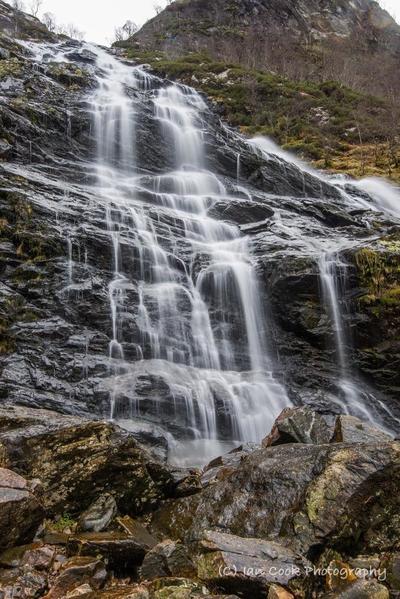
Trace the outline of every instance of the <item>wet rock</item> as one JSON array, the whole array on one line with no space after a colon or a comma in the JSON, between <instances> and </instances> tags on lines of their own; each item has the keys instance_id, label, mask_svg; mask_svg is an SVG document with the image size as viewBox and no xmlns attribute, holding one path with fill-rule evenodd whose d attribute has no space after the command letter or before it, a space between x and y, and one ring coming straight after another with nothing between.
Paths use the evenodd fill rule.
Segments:
<instances>
[{"instance_id":1,"label":"wet rock","mask_svg":"<svg viewBox=\"0 0 400 599\"><path fill-rule=\"evenodd\" d=\"M47 575L42 572L38 572L30 568L25 567L24 569L0 570L0 597L6 599L10 598L13 599L24 599L30 597L42 597L46 591L48 583Z\"/></svg>"},{"instance_id":2,"label":"wet rock","mask_svg":"<svg viewBox=\"0 0 400 599\"><path fill-rule=\"evenodd\" d=\"M387 551L395 548L399 531L398 519L394 516L399 508L399 499L395 490L400 478L400 443L394 442L385 444L353 445L344 444L316 445L292 444L261 449L244 458L238 466L196 495L167 504L154 515L152 524L173 538L201 538L203 529L222 530L241 537L254 537L282 541L307 555L313 548L339 543L343 546L351 546L353 551Z\"/></svg>"},{"instance_id":3,"label":"wet rock","mask_svg":"<svg viewBox=\"0 0 400 599\"><path fill-rule=\"evenodd\" d=\"M257 449L259 449L259 445L251 443L246 443L234 449L228 453L218 457L213 460L203 469L203 473L201 479L202 485L205 486L216 481L221 477L222 478L227 474L233 471L235 468L244 458Z\"/></svg>"},{"instance_id":4,"label":"wet rock","mask_svg":"<svg viewBox=\"0 0 400 599\"><path fill-rule=\"evenodd\" d=\"M154 547L157 543L157 539L151 534L143 524L127 515L121 518L117 518L117 522L126 533L144 547L146 548L150 548Z\"/></svg>"},{"instance_id":5,"label":"wet rock","mask_svg":"<svg viewBox=\"0 0 400 599\"><path fill-rule=\"evenodd\" d=\"M89 584L92 589L99 589L103 587L107 578L107 572L102 561L91 557L83 557L74 557L67 561L63 567L53 586L45 597L47 599L62 599L70 592L84 584Z\"/></svg>"},{"instance_id":6,"label":"wet rock","mask_svg":"<svg viewBox=\"0 0 400 599\"><path fill-rule=\"evenodd\" d=\"M354 443L386 443L391 441L391 436L353 416L345 415L339 415L336 421L335 431L334 435L337 442Z\"/></svg>"},{"instance_id":7,"label":"wet rock","mask_svg":"<svg viewBox=\"0 0 400 599\"><path fill-rule=\"evenodd\" d=\"M323 444L331 441L333 434L333 426L328 424L325 418L321 415L307 407L300 408L286 408L280 415L275 422L270 434L261 442L264 447L288 443Z\"/></svg>"},{"instance_id":8,"label":"wet rock","mask_svg":"<svg viewBox=\"0 0 400 599\"><path fill-rule=\"evenodd\" d=\"M50 570L53 564L54 560L56 556L56 552L55 547L43 545L45 546L34 547L29 549L25 552L23 556L22 563L24 566L28 566L37 570Z\"/></svg>"},{"instance_id":9,"label":"wet rock","mask_svg":"<svg viewBox=\"0 0 400 599\"><path fill-rule=\"evenodd\" d=\"M385 555L379 565L379 567L382 571L386 568L386 582L392 591L400 592L400 552L397 552Z\"/></svg>"},{"instance_id":10,"label":"wet rock","mask_svg":"<svg viewBox=\"0 0 400 599\"><path fill-rule=\"evenodd\" d=\"M129 513L139 513L155 506L173 485L168 468L154 460L136 441L131 435L109 422L89 421L75 417L64 416L50 411L16 407L8 409L0 409L0 463L10 466L31 478L40 477L44 490L43 499L46 510L50 513L79 512L104 493L112 493L120 508Z\"/></svg>"},{"instance_id":11,"label":"wet rock","mask_svg":"<svg viewBox=\"0 0 400 599\"><path fill-rule=\"evenodd\" d=\"M0 139L0 157L4 158L5 157L11 153L12 147L9 143L2 139Z\"/></svg>"},{"instance_id":12,"label":"wet rock","mask_svg":"<svg viewBox=\"0 0 400 599\"><path fill-rule=\"evenodd\" d=\"M322 599L389 599L389 590L383 585L374 580L361 580L354 583L343 590L329 594L324 595Z\"/></svg>"},{"instance_id":13,"label":"wet rock","mask_svg":"<svg viewBox=\"0 0 400 599\"><path fill-rule=\"evenodd\" d=\"M69 599L73 597L78 597L87 596L88 593L92 593L93 589L91 587L88 583L86 583L82 585L67 593L66 598L67 599Z\"/></svg>"},{"instance_id":14,"label":"wet rock","mask_svg":"<svg viewBox=\"0 0 400 599\"><path fill-rule=\"evenodd\" d=\"M146 587L139 585L133 586L122 586L94 592L84 595L84 599L150 599L150 594Z\"/></svg>"},{"instance_id":15,"label":"wet rock","mask_svg":"<svg viewBox=\"0 0 400 599\"><path fill-rule=\"evenodd\" d=\"M71 536L68 541L67 546L67 551L68 555L72 555L101 556L111 568L120 572L126 572L141 564L146 553L151 548L148 544L123 533L113 532L105 532L101 533L87 533Z\"/></svg>"},{"instance_id":16,"label":"wet rock","mask_svg":"<svg viewBox=\"0 0 400 599\"><path fill-rule=\"evenodd\" d=\"M150 580L163 577L196 577L196 569L184 545L170 540L166 540L152 548L146 555L140 570L141 578L145 580Z\"/></svg>"},{"instance_id":17,"label":"wet rock","mask_svg":"<svg viewBox=\"0 0 400 599\"><path fill-rule=\"evenodd\" d=\"M294 596L288 590L278 585L274 584L269 587L269 590L267 599L294 599Z\"/></svg>"},{"instance_id":18,"label":"wet rock","mask_svg":"<svg viewBox=\"0 0 400 599\"><path fill-rule=\"evenodd\" d=\"M150 582L147 586L151 599L165 599L169 598L174 599L196 599L199 597L204 597L209 591L204 585L190 579L177 577L175 578L161 578Z\"/></svg>"},{"instance_id":19,"label":"wet rock","mask_svg":"<svg viewBox=\"0 0 400 599\"><path fill-rule=\"evenodd\" d=\"M187 469L179 469L175 468L172 472L173 477L176 485L174 489L174 497L183 497L191 495L196 493L202 489L201 472L200 470L192 469L188 471Z\"/></svg>"},{"instance_id":20,"label":"wet rock","mask_svg":"<svg viewBox=\"0 0 400 599\"><path fill-rule=\"evenodd\" d=\"M39 500L35 495L32 484L25 479L14 472L0 467L0 549L5 549L23 543L30 542L34 537L36 532L44 517L44 510Z\"/></svg>"},{"instance_id":21,"label":"wet rock","mask_svg":"<svg viewBox=\"0 0 400 599\"><path fill-rule=\"evenodd\" d=\"M109 494L103 494L80 516L79 525L80 530L85 531L101 532L106 529L113 519L117 512L117 505L114 497Z\"/></svg>"},{"instance_id":22,"label":"wet rock","mask_svg":"<svg viewBox=\"0 0 400 599\"><path fill-rule=\"evenodd\" d=\"M250 224L265 220L273 216L274 212L269 206L254 201L238 200L232 200L227 201L218 201L209 209L208 214L211 216L232 222L236 224L243 225Z\"/></svg>"},{"instance_id":23,"label":"wet rock","mask_svg":"<svg viewBox=\"0 0 400 599\"><path fill-rule=\"evenodd\" d=\"M92 64L96 61L96 57L93 52L87 49L77 49L76 51L72 51L65 56L70 60L74 62L80 62Z\"/></svg>"},{"instance_id":24,"label":"wet rock","mask_svg":"<svg viewBox=\"0 0 400 599\"><path fill-rule=\"evenodd\" d=\"M265 597L271 585L276 583L288 586L292 584L299 586L300 581L305 578L306 572L305 568L310 566L309 562L289 549L277 543L259 539L243 538L222 533L207 531L200 543L201 555L198 559L198 575L201 580L230 592L231 591L241 593L245 591L255 597Z\"/></svg>"}]
</instances>

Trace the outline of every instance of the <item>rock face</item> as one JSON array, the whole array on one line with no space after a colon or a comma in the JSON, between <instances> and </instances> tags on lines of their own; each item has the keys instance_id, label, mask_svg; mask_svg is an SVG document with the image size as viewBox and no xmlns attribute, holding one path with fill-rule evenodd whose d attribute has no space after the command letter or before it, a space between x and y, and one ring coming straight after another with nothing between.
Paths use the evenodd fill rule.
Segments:
<instances>
[{"instance_id":1,"label":"rock face","mask_svg":"<svg viewBox=\"0 0 400 599\"><path fill-rule=\"evenodd\" d=\"M44 517L44 511L39 499L35 494L34 486L25 479L14 472L0 467L0 551L32 540Z\"/></svg>"},{"instance_id":2,"label":"rock face","mask_svg":"<svg viewBox=\"0 0 400 599\"><path fill-rule=\"evenodd\" d=\"M107 223L103 200L86 165L95 155L92 116L86 102L97 88L99 71L95 52L71 40L59 39L44 50L3 35L4 57L1 61L1 138L5 140L0 197L1 222L0 352L0 393L7 405L16 404L74 414L109 418L110 412L133 430L137 438L158 448L159 455L167 457L170 433L177 439L193 440L193 429L187 409L187 388L205 373L154 357L150 335L144 335L140 295L142 291L138 241L129 214L122 215L128 225L120 229L120 266L130 282L117 309L118 339L126 360L114 359L110 372L110 350L113 346L113 237ZM271 358L276 357L276 379L284 381L289 401L338 412L347 400L341 385L331 313L321 293L319 257L328 246L338 247L337 263L347 260L348 284L338 299L343 312L347 361L357 366L353 374L362 403L393 430L396 414L397 370L390 365L396 363L397 334L393 326L388 347L386 322L396 314L396 271L393 267L389 304L386 295L375 297L385 309L380 310L360 299L365 283L358 252L380 242L389 256L397 255L395 241L387 245L387 234L394 235L396 218L367 209L376 207L372 199L350 185L344 190L273 155L263 153L223 127L214 113L206 105L201 117L206 160L214 186L216 176L227 192L208 199L207 215L215 227L227 227L248 242L251 260L258 273L260 307L267 314L264 337L270 341ZM137 166L140 177L135 200L162 244L180 281L185 272L191 271L195 281L207 271L207 258L199 250L193 257L185 236L192 220L161 205L154 187L158 175L175 169L170 142L155 117L153 102L159 88L166 89L169 83L156 78L148 90L128 89L141 115L136 124ZM229 326L235 341L231 345L240 373L250 368L244 322L237 310L237 301L224 302L225 323L221 321L221 308L208 281L204 295L216 337L220 341ZM215 410L219 437L231 443L234 430L225 395L218 389ZM186 294L175 303L185 323L183 334L191 321L192 306ZM157 307L152 297L147 308L151 319L157 319ZM163 177L164 199L171 190L171 181ZM389 410L380 410L380 400Z\"/></svg>"}]
</instances>

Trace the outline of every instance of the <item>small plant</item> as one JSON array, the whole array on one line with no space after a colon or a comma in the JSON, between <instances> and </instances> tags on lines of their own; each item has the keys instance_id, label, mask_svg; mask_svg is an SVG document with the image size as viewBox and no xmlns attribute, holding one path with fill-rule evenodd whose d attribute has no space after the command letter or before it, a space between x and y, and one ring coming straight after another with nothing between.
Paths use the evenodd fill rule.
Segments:
<instances>
[{"instance_id":1,"label":"small plant","mask_svg":"<svg viewBox=\"0 0 400 599\"><path fill-rule=\"evenodd\" d=\"M66 512L54 522L51 524L51 528L61 532L67 529L71 529L72 530L76 528L77 524L77 521L68 513Z\"/></svg>"}]
</instances>

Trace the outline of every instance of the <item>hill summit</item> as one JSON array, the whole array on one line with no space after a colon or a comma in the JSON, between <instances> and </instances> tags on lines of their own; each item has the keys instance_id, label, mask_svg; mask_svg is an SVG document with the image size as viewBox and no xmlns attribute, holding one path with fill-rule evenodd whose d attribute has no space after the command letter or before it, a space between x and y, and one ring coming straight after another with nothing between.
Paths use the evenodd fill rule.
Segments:
<instances>
[{"instance_id":1,"label":"hill summit","mask_svg":"<svg viewBox=\"0 0 400 599\"><path fill-rule=\"evenodd\" d=\"M369 0L219 0L176 0L132 37L132 42L143 49L160 50L171 56L181 56L190 51L202 52L206 50L213 59L228 60L247 67L273 70L292 79L320 80L334 79L352 87L380 95L385 92L400 58L400 27L393 19L376 1Z\"/></svg>"}]
</instances>

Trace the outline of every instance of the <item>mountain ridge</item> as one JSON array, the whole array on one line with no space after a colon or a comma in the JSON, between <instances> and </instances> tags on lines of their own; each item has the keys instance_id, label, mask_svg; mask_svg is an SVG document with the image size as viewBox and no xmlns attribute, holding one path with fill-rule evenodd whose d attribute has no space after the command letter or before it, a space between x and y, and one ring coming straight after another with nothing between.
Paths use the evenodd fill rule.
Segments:
<instances>
[{"instance_id":1,"label":"mountain ridge","mask_svg":"<svg viewBox=\"0 0 400 599\"><path fill-rule=\"evenodd\" d=\"M221 0L217 3L206 0L176 0L157 16L149 21L131 38L131 42L143 49L160 50L171 56L182 56L189 51L206 52L215 60L229 60L243 66L265 70L273 70L292 79L336 79L347 85L372 93L377 93L376 83L380 85L386 68L391 68L400 57L400 27L388 13L374 0L294 0ZM380 63L374 64L378 56Z\"/></svg>"}]
</instances>

